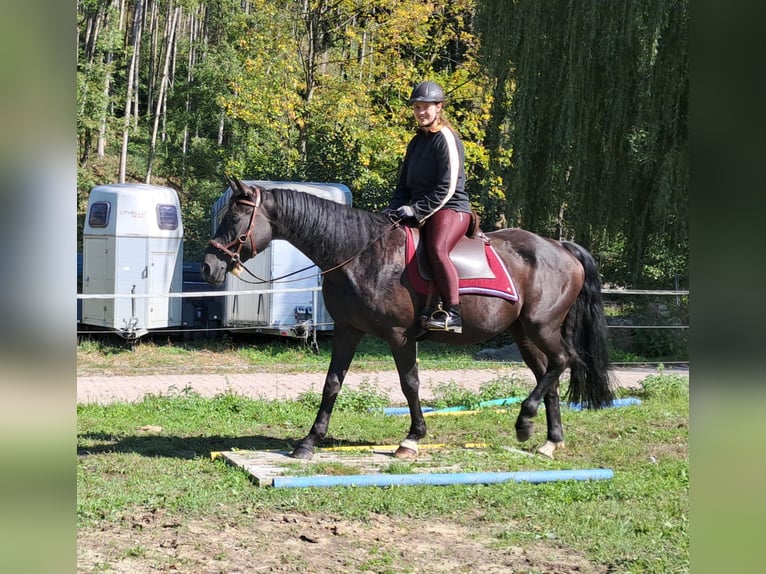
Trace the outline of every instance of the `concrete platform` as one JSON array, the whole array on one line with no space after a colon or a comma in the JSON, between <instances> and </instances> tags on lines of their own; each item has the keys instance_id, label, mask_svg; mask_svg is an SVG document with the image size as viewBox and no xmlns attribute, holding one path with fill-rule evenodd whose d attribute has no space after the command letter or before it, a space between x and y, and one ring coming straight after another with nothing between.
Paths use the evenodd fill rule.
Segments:
<instances>
[{"instance_id":1,"label":"concrete platform","mask_svg":"<svg viewBox=\"0 0 766 574\"><path fill-rule=\"evenodd\" d=\"M423 449L416 460L409 462L392 456L397 446L346 448L335 450L318 450L310 461L289 458L290 451L262 450L236 450L211 453L213 459L221 457L230 463L243 469L251 475L255 484L261 487L273 486L275 478L285 477L308 476L356 475L383 474L393 463L409 465L412 473L442 473L460 471L456 466L447 466L436 467L431 465L432 457L427 453L429 445L423 445Z\"/></svg>"},{"instance_id":2,"label":"concrete platform","mask_svg":"<svg viewBox=\"0 0 766 574\"><path fill-rule=\"evenodd\" d=\"M227 451L213 454L214 458L220 457L246 470L258 486L280 488L328 487L340 486L353 487L375 486L382 487L413 485L427 485L431 486L465 484L490 484L509 481L537 483L567 480L607 480L613 478L613 470L603 468L560 470L541 470L506 472L462 472L456 464L446 468L426 464L430 457L422 452L415 461L401 461L393 457L394 447L386 450L317 452L309 462L291 459L287 451ZM394 461L408 465L407 474L387 472Z\"/></svg>"}]
</instances>

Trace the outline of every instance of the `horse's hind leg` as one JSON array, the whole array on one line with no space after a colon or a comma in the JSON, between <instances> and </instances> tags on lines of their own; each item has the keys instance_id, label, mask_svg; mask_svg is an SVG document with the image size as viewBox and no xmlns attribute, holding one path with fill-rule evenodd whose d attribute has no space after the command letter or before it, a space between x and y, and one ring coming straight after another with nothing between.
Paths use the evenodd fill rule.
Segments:
<instances>
[{"instance_id":1,"label":"horse's hind leg","mask_svg":"<svg viewBox=\"0 0 766 574\"><path fill-rule=\"evenodd\" d=\"M564 447L563 428L561 420L560 407L560 399L558 389L559 381L558 378L544 396L544 401L546 408L547 436L546 443L538 448L537 452L553 459L553 454L556 449Z\"/></svg>"},{"instance_id":2,"label":"horse's hind leg","mask_svg":"<svg viewBox=\"0 0 766 574\"><path fill-rule=\"evenodd\" d=\"M338 394L342 387L343 381L362 337L363 333L352 327L336 323L333 331L332 354L322 393L322 398L318 413L309 433L296 446L290 456L296 458L308 460L313 456L316 445L326 436L332 411Z\"/></svg>"},{"instance_id":3,"label":"horse's hind leg","mask_svg":"<svg viewBox=\"0 0 766 574\"><path fill-rule=\"evenodd\" d=\"M512 331L522 356L526 363L533 372L537 383L530 395L523 401L515 426L518 440L523 442L529 439L534 431L533 419L537 414L541 399L546 406L547 442L537 450L551 459L556 448L563 447L563 428L561 422L558 388L560 377L566 365L566 356L560 343L558 346L560 350L556 352L556 343L551 344L549 339L540 339L547 352L543 352L523 331L517 323Z\"/></svg>"}]
</instances>

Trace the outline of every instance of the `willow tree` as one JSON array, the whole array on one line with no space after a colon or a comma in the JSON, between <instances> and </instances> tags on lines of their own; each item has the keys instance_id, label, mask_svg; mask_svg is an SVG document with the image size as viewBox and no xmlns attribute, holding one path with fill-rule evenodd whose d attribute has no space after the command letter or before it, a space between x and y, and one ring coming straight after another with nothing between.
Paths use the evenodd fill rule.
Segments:
<instances>
[{"instance_id":1,"label":"willow tree","mask_svg":"<svg viewBox=\"0 0 766 574\"><path fill-rule=\"evenodd\" d=\"M478 0L478 27L482 45L481 60L496 80L491 123L487 140L493 159L492 167L506 188L506 213L511 223L551 236L574 239L599 253L614 279L635 284L661 282L675 276L687 277L688 243L687 204L688 180L687 124L688 104L688 0L643 0L612 2Z\"/></svg>"}]
</instances>

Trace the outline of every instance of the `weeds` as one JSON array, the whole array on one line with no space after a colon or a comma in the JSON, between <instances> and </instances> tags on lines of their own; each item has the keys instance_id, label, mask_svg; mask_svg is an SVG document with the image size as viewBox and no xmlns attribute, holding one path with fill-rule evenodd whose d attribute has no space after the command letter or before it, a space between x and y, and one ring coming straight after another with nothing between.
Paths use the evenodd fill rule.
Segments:
<instances>
[{"instance_id":1,"label":"weeds","mask_svg":"<svg viewBox=\"0 0 766 574\"><path fill-rule=\"evenodd\" d=\"M519 378L500 376L482 385L477 394L453 381L436 385L433 390L434 400L430 402L430 406L437 408L444 408L458 406L464 406L470 409L478 408L481 402L490 400L523 396L529 393L528 383Z\"/></svg>"},{"instance_id":2,"label":"weeds","mask_svg":"<svg viewBox=\"0 0 766 574\"><path fill-rule=\"evenodd\" d=\"M661 367L658 374L649 376L641 382L641 389L635 394L644 398L688 398L689 394L689 377L672 374L665 374Z\"/></svg>"},{"instance_id":3,"label":"weeds","mask_svg":"<svg viewBox=\"0 0 766 574\"><path fill-rule=\"evenodd\" d=\"M337 412L348 412L363 413L382 408L389 405L389 399L388 395L378 390L370 381L365 379L359 385L357 389L349 388L345 388L337 397L334 409ZM296 400L301 406L313 410L317 410L321 402L321 393L313 390L301 393Z\"/></svg>"}]
</instances>

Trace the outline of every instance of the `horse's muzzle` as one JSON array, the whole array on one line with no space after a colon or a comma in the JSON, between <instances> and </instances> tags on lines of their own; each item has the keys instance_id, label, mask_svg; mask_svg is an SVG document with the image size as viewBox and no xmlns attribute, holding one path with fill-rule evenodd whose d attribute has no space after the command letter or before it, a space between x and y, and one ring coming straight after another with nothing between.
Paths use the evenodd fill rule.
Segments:
<instances>
[{"instance_id":1,"label":"horse's muzzle","mask_svg":"<svg viewBox=\"0 0 766 574\"><path fill-rule=\"evenodd\" d=\"M207 254L200 266L202 276L207 283L214 286L217 286L223 283L225 277L226 269L225 265L218 258L213 255Z\"/></svg>"}]
</instances>

